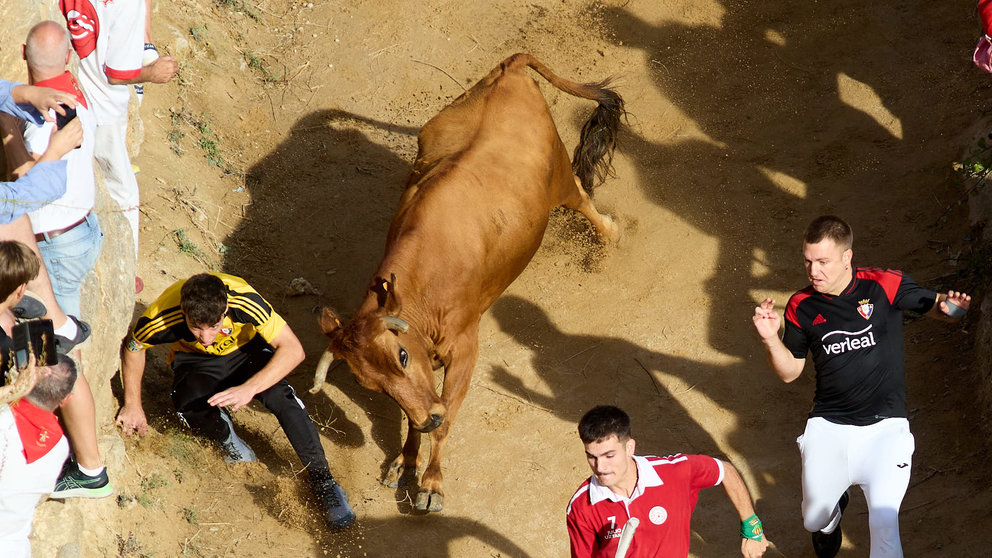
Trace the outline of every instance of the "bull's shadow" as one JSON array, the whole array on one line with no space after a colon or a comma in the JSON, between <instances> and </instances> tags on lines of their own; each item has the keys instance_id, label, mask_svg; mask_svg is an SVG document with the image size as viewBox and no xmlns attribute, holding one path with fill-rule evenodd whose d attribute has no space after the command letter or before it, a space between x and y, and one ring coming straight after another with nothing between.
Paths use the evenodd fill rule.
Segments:
<instances>
[{"instance_id":1,"label":"bull's shadow","mask_svg":"<svg viewBox=\"0 0 992 558\"><path fill-rule=\"evenodd\" d=\"M529 364L550 394L529 388L505 366L494 366L489 372L489 381L516 397L551 412L563 420L576 425L585 411L598 404L614 404L630 413L638 454L700 453L725 458L725 450L740 455L754 474L763 503L791 501L800 490L799 479L788 474L795 456L768 454L765 442L756 434L776 427L799 432L806 417L769 408L755 410L753 402L761 400L777 381L772 374L744 363L723 366L708 364L655 351L621 338L566 333L557 327L539 306L518 296L504 295L490 309L500 328L521 345L534 348ZM723 447L707 432L707 425L694 421L689 405L699 405L699 399L692 396L699 393L740 418L740 427L729 436L730 447ZM706 555L727 542L711 524L694 524L694 529L702 538L693 542L695 552ZM791 509L759 503L759 512L768 525L793 523ZM777 397L783 407L802 406L808 401L808 386L798 386ZM716 491L705 491L703 496L710 516L727 508L726 496ZM740 406L751 404L751 412L743 412ZM576 454L581 451L576 433ZM732 458L739 467L746 464Z\"/></svg>"},{"instance_id":2,"label":"bull's shadow","mask_svg":"<svg viewBox=\"0 0 992 558\"><path fill-rule=\"evenodd\" d=\"M293 125L284 141L246 173L243 189L247 191L239 227L227 238L223 271L243 277L271 302L300 339L309 357L289 378L324 436L334 444L357 448L366 442L360 426L352 422L324 390L316 395L307 394L317 359L328 346L317 325L315 310L324 305L346 311L356 306L381 256L388 226L410 169L409 161L398 153L415 152L417 129L373 120L338 110L323 110L308 114ZM376 419L372 421L372 436L387 455L398 451L401 444L399 428L402 414L389 397L374 394L354 383L345 365L329 375L328 381ZM320 294L294 295L289 283L296 278L306 279Z\"/></svg>"},{"instance_id":3,"label":"bull's shadow","mask_svg":"<svg viewBox=\"0 0 992 558\"><path fill-rule=\"evenodd\" d=\"M317 549L313 556L319 558L330 556L349 557L459 558L466 554L456 554L451 545L460 539L475 539L484 545L487 551L484 555L527 558L528 554L507 536L488 527L481 522L468 518L443 514L417 515L396 515L385 518L367 518L359 509L357 522L345 530L330 530L316 504L305 510L294 509L290 514L272 495L271 487L261 484L248 484L248 488L256 504L295 529L302 529L316 540ZM299 489L297 495L302 502L310 498L306 489ZM285 556L277 551L275 555Z\"/></svg>"},{"instance_id":4,"label":"bull's shadow","mask_svg":"<svg viewBox=\"0 0 992 558\"><path fill-rule=\"evenodd\" d=\"M341 532L331 532L319 527L318 543L322 549L315 554L315 558L324 558L328 556L360 556L430 558L459 558L465 554L458 554L451 546L457 540L469 538L478 540L487 547L483 556L498 556L510 558L528 558L528 554L511 539L479 522L469 518L438 514L428 516L398 516L380 519L359 519L355 526Z\"/></svg>"}]
</instances>

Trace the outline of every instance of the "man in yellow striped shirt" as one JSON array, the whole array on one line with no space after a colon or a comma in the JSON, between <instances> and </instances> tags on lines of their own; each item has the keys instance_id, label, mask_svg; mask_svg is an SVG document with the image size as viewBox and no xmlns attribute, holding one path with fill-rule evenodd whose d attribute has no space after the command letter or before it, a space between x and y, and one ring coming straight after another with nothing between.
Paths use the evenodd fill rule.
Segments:
<instances>
[{"instance_id":1,"label":"man in yellow striped shirt","mask_svg":"<svg viewBox=\"0 0 992 558\"><path fill-rule=\"evenodd\" d=\"M147 418L141 405L141 384L145 362L145 349L157 345L171 343L168 361L175 374L171 396L181 420L196 432L220 444L229 463L255 460L254 452L235 432L229 415L257 398L277 417L293 447L309 474L314 491L323 507L330 525L337 528L350 526L356 520L344 491L333 479L317 432L301 401L285 377L306 358L302 345L283 318L274 312L270 304L240 277L220 273L202 273L177 282L165 290L139 318L126 339L122 359L124 403L116 419L126 434L145 435L147 428Z\"/></svg>"}]
</instances>

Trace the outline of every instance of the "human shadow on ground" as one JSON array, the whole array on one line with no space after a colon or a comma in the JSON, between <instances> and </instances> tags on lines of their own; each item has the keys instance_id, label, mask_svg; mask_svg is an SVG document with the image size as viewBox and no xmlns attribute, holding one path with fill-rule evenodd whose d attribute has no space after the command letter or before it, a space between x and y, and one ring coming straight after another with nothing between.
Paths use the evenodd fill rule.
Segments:
<instances>
[{"instance_id":1,"label":"human shadow on ground","mask_svg":"<svg viewBox=\"0 0 992 558\"><path fill-rule=\"evenodd\" d=\"M323 434L334 444L356 448L367 443L360 427L348 418L328 393L338 390L372 416L372 437L387 455L398 453L401 444L399 428L403 415L389 397L372 393L354 383L344 364L328 375L328 385L315 395L309 394L316 362L328 345L317 324L315 311L326 304L346 315L357 306L381 256L388 227L411 163L396 153L415 149L417 129L369 119L339 110L324 110L310 113L293 124L285 140L246 172L244 187L248 194L240 226L224 241L227 250L222 270L245 278L285 318L304 345L308 358L289 378ZM289 286L294 278L305 278L316 290L299 296Z\"/></svg>"},{"instance_id":2,"label":"human shadow on ground","mask_svg":"<svg viewBox=\"0 0 992 558\"><path fill-rule=\"evenodd\" d=\"M945 133L946 120L960 120L973 89L963 78L970 35L962 42L947 37L946 29L957 29L956 38L971 32L966 25L954 25L945 5L840 1L825 5L794 0L773 3L721 0L724 11L717 22L644 21L626 6L605 8L601 13L607 35L643 53L654 87L685 119L650 119L642 113L640 129L624 138L646 196L719 242L717 264L705 284L713 309L707 320L707 341L716 351L747 359L747 345L733 341L746 328L755 303L772 291L791 291L806 285L799 253L801 233L810 219L825 212L844 215L859 231L861 253L879 249L919 206L907 199L920 195L907 189L907 176L938 164L925 145ZM744 422L755 412L753 402L743 396L726 407ZM809 407L808 401L789 403L789 411L799 416ZM754 446L748 435L738 431L733 439ZM794 548L808 548L808 540L787 542ZM865 537L860 536L854 546L864 552ZM789 439L796 429L776 429ZM944 37L943 41L920 41L924 37ZM770 391L779 400L781 386Z\"/></svg>"},{"instance_id":3,"label":"human shadow on ground","mask_svg":"<svg viewBox=\"0 0 992 558\"><path fill-rule=\"evenodd\" d=\"M706 286L712 301L731 301L717 306L708 320L708 342L717 350L734 354L725 323L747 318L754 302L752 293L803 287L798 241L808 221L821 213L838 212L854 223L868 222L873 230L861 229L860 249L883 239L889 207L898 207L908 162L919 165L921 144L944 133L933 110L945 104L942 71L961 71L954 63L962 57L956 47L918 41L923 26L935 37L945 35L946 9L930 4L909 10L902 4L869 4L848 1L822 6L796 0L774 3L721 0L725 10L718 22L686 23L672 19L655 24L642 20L626 7L608 7L601 14L607 33L626 47L642 50L654 87L691 122L640 114L643 132L625 137L624 145L640 175L639 183L649 198L720 242L718 262ZM774 273L756 274L756 263L769 268ZM680 128L661 130L660 126L681 122ZM955 87L962 94L968 87Z\"/></svg>"}]
</instances>

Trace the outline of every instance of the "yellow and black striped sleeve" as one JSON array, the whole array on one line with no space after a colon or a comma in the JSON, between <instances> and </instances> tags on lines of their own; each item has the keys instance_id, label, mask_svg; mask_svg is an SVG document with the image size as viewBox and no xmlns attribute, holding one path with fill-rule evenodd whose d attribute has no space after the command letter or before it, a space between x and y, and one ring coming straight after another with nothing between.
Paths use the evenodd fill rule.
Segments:
<instances>
[{"instance_id":1,"label":"yellow and black striped sleeve","mask_svg":"<svg viewBox=\"0 0 992 558\"><path fill-rule=\"evenodd\" d=\"M180 305L180 291L185 279L167 288L145 311L139 318L132 329L127 341L127 348L133 351L158 345L178 341L184 337L184 332L188 332Z\"/></svg>"},{"instance_id":2,"label":"yellow and black striped sleeve","mask_svg":"<svg viewBox=\"0 0 992 558\"><path fill-rule=\"evenodd\" d=\"M246 285L233 289L228 294L228 316L234 322L251 324L259 335L267 342L271 343L286 325L285 321L258 292Z\"/></svg>"}]
</instances>

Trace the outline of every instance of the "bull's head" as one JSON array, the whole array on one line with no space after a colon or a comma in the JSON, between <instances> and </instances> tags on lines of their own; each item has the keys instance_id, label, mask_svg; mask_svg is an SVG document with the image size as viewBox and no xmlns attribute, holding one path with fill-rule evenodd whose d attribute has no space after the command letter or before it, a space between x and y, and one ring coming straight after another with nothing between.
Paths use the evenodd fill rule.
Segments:
<instances>
[{"instance_id":1,"label":"bull's head","mask_svg":"<svg viewBox=\"0 0 992 558\"><path fill-rule=\"evenodd\" d=\"M328 369L335 356L345 359L358 383L366 388L387 394L397 402L406 414L412 428L422 432L429 432L442 424L447 410L438 396L434 385L433 362L429 349L432 345L427 338L400 317L402 305L395 289L395 275L388 280L376 277L369 289L369 297L375 297L376 305L365 304L348 326L343 326L338 316L332 309L324 308L319 319L321 329L330 339L329 349L322 355L316 373L314 386L310 391L317 392L325 380Z\"/></svg>"}]
</instances>

